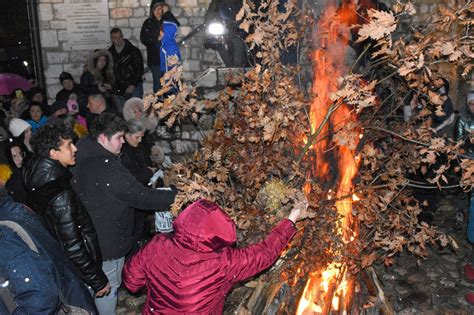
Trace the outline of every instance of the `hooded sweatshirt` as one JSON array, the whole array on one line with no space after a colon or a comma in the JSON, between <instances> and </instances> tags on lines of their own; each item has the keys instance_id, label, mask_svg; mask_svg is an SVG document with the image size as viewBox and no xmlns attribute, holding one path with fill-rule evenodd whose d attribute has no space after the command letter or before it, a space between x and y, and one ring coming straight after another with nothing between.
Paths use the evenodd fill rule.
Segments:
<instances>
[{"instance_id":1,"label":"hooded sweatshirt","mask_svg":"<svg viewBox=\"0 0 474 315\"><path fill-rule=\"evenodd\" d=\"M206 200L199 200L189 206L178 216L173 225L174 234L159 234L126 263L123 273L124 282L129 291L136 292L143 286L147 286L147 299L142 314L222 314L225 297L235 283L249 278L271 266L285 247L296 231L292 222L285 218L262 242L242 248L234 248L236 241L236 227L231 218L217 205Z\"/></svg>"}]
</instances>

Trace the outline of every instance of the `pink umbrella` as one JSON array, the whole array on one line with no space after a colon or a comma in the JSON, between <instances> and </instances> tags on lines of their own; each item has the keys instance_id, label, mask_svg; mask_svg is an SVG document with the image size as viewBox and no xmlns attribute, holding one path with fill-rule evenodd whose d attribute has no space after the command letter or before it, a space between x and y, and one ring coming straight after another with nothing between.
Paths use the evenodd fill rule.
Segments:
<instances>
[{"instance_id":1,"label":"pink umbrella","mask_svg":"<svg viewBox=\"0 0 474 315\"><path fill-rule=\"evenodd\" d=\"M8 95L12 93L16 90L20 89L24 91L28 91L32 86L32 84L25 78L19 75L10 73L1 73L0 76L0 95Z\"/></svg>"}]
</instances>

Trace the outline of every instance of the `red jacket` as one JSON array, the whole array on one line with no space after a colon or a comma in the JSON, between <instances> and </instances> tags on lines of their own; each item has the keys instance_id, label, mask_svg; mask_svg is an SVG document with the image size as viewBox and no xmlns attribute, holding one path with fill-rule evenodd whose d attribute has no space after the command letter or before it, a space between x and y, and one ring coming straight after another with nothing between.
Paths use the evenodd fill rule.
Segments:
<instances>
[{"instance_id":1,"label":"red jacket","mask_svg":"<svg viewBox=\"0 0 474 315\"><path fill-rule=\"evenodd\" d=\"M142 314L222 314L225 297L235 283L249 278L271 266L297 230L289 219L283 220L262 242L242 248L231 247L236 243L235 225L230 217L216 205L206 200L199 200L188 207L178 216L174 223L174 234L161 234L156 236L140 251L126 263L123 273L124 284L130 291L135 292L146 285L147 289L147 300Z\"/></svg>"}]
</instances>

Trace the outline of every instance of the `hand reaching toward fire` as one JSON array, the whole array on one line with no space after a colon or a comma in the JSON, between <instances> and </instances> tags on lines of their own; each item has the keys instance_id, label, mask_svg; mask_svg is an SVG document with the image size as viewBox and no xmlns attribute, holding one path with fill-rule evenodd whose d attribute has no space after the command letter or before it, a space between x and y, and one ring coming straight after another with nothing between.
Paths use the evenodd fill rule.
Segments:
<instances>
[{"instance_id":1,"label":"hand reaching toward fire","mask_svg":"<svg viewBox=\"0 0 474 315\"><path fill-rule=\"evenodd\" d=\"M306 211L308 207L308 203L307 199L303 193L299 193L297 198L295 202L294 206L289 215L288 218L290 220L295 224L298 220L303 219L307 217L307 215Z\"/></svg>"}]
</instances>

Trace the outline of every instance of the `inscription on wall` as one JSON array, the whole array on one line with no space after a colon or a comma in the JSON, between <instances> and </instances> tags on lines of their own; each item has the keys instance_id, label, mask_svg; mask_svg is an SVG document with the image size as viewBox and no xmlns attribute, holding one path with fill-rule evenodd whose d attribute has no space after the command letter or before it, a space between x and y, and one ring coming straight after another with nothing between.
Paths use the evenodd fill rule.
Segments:
<instances>
[{"instance_id":1,"label":"inscription on wall","mask_svg":"<svg viewBox=\"0 0 474 315\"><path fill-rule=\"evenodd\" d=\"M66 23L68 38L66 48L70 50L88 50L100 48L106 48L109 38L109 17L108 0L65 0L65 7Z\"/></svg>"}]
</instances>

